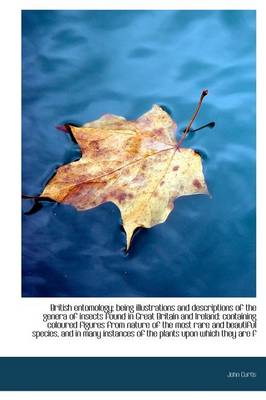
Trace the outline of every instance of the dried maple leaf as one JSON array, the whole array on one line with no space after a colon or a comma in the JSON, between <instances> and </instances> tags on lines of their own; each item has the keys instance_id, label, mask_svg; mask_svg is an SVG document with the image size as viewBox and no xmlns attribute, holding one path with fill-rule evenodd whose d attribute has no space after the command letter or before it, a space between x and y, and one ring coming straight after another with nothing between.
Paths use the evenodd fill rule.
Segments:
<instances>
[{"instance_id":1,"label":"dried maple leaf","mask_svg":"<svg viewBox=\"0 0 266 400\"><path fill-rule=\"evenodd\" d=\"M144 227L149 228L166 220L174 205L174 200L178 197L188 195L208 193L202 169L201 157L194 150L180 147L193 122L200 107L203 98L208 92L204 91L197 109L190 123L182 137L177 144L175 137L176 124L162 108L155 104L149 111L135 121L129 121L122 117L108 114L104 115L98 120L88 123L81 127L68 126L81 149L82 157L77 161L59 167L55 175L49 182L41 194L40 198L47 197L61 203L71 204L78 210L87 210L109 201L113 202L120 210L127 239L127 249L129 248L132 236L137 227Z\"/></svg>"}]
</instances>

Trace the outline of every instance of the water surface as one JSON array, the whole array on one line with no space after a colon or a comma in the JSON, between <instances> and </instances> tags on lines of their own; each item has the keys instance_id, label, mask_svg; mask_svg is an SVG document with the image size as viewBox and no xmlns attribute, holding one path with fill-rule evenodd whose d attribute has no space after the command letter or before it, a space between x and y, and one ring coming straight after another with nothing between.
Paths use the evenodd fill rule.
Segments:
<instances>
[{"instance_id":1,"label":"water surface","mask_svg":"<svg viewBox=\"0 0 266 400\"><path fill-rule=\"evenodd\" d=\"M135 238L129 256L124 253L125 237L120 227L120 213L114 204L108 203L86 212L78 212L71 206L45 202L39 211L31 215L23 215L23 296L140 296L165 297L218 296L255 296L255 41L255 11L23 11L23 194L39 194L58 166L80 158L80 152L69 136L56 130L55 126L68 122L79 124L95 119L106 113L112 113L135 119L156 103L165 106L177 123L180 133L191 117L202 89L209 88L209 94L194 125L194 129L211 121L216 121L216 128L202 130L186 139L185 146L199 150L204 157L204 171L212 199L205 196L190 196L177 199L173 211L165 223L139 233ZM32 201L23 201L23 213L32 208Z\"/></svg>"}]
</instances>

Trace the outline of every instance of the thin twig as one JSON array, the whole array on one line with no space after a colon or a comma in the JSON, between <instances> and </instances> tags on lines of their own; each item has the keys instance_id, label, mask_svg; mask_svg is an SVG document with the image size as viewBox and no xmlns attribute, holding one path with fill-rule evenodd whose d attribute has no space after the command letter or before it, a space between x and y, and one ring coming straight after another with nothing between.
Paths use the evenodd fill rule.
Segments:
<instances>
[{"instance_id":1,"label":"thin twig","mask_svg":"<svg viewBox=\"0 0 266 400\"><path fill-rule=\"evenodd\" d=\"M50 198L51 197L43 196L31 196L22 194L22 199L25 199L37 201L47 201L54 202L56 201Z\"/></svg>"}]
</instances>

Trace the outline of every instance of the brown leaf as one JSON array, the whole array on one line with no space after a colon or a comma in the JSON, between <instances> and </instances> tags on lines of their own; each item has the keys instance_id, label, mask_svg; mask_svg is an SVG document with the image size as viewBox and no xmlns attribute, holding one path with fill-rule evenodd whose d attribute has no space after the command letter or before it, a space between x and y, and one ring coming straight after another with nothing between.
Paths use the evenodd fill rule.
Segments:
<instances>
[{"instance_id":1,"label":"brown leaf","mask_svg":"<svg viewBox=\"0 0 266 400\"><path fill-rule=\"evenodd\" d=\"M154 105L151 110L143 115L135 121L129 121L122 117L108 114L104 115L98 120L88 123L81 127L70 126L71 131L81 149L82 156L79 160L60 167L57 172L44 189L41 195L66 204L71 204L79 210L87 210L109 201L113 202L120 210L127 237L127 250L129 247L134 230L138 227L144 227L149 228L166 220L174 205L174 200L178 197L187 195L208 193L202 170L201 157L193 149L179 148L175 139L176 124L166 112L158 105Z\"/></svg>"}]
</instances>

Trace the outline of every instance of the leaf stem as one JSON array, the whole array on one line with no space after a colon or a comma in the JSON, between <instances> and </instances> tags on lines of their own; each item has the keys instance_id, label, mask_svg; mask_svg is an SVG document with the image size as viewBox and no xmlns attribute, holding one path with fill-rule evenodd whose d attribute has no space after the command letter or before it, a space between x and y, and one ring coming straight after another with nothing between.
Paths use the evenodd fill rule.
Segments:
<instances>
[{"instance_id":1,"label":"leaf stem","mask_svg":"<svg viewBox=\"0 0 266 400\"><path fill-rule=\"evenodd\" d=\"M177 148L178 149L184 140L190 130L191 127L199 111L204 98L208 93L208 90L203 90L198 104L196 109L191 119L191 120L186 128L186 129L182 135L176 146Z\"/></svg>"}]
</instances>

